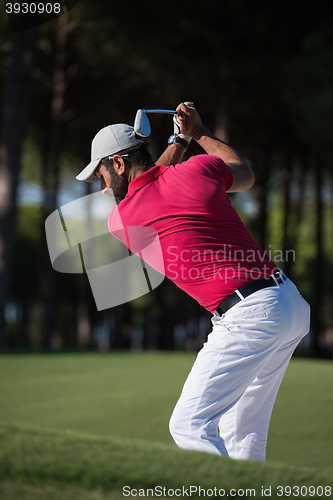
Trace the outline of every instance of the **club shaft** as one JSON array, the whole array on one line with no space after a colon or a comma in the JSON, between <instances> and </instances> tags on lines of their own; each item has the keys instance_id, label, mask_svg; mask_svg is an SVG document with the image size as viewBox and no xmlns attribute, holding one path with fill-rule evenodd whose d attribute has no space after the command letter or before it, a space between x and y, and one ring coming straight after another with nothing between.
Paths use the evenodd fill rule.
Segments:
<instances>
[{"instance_id":1,"label":"club shaft","mask_svg":"<svg viewBox=\"0 0 333 500\"><path fill-rule=\"evenodd\" d=\"M142 111L145 113L157 113L170 114L175 115L175 114L179 115L182 114L182 111L169 110L161 109L143 109Z\"/></svg>"}]
</instances>

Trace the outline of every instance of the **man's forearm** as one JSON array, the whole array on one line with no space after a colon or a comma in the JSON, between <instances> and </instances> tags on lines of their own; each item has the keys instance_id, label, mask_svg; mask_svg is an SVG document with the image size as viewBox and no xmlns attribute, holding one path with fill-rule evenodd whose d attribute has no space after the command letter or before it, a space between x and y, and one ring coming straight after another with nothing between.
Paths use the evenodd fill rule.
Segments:
<instances>
[{"instance_id":1,"label":"man's forearm","mask_svg":"<svg viewBox=\"0 0 333 500\"><path fill-rule=\"evenodd\" d=\"M156 165L168 166L177 164L182 162L183 156L186 150L184 146L183 145L178 143L174 143L174 144L169 145L164 152L159 158L156 162Z\"/></svg>"},{"instance_id":2,"label":"man's forearm","mask_svg":"<svg viewBox=\"0 0 333 500\"><path fill-rule=\"evenodd\" d=\"M228 165L232 172L234 182L229 192L240 191L245 191L254 184L254 174L244 158L234 149L213 135L209 130L202 126L197 132L193 138L208 154L218 156Z\"/></svg>"},{"instance_id":3,"label":"man's forearm","mask_svg":"<svg viewBox=\"0 0 333 500\"><path fill-rule=\"evenodd\" d=\"M225 163L238 163L240 164L245 163L245 159L235 150L231 147L213 135L209 130L203 127L196 135L197 136L192 138L208 153L206 154L215 155L221 157Z\"/></svg>"}]
</instances>

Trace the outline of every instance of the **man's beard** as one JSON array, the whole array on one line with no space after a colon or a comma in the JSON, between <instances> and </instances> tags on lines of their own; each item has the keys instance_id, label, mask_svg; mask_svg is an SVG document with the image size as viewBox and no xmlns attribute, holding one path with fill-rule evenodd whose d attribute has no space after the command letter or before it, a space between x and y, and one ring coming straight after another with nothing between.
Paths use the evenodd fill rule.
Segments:
<instances>
[{"instance_id":1,"label":"man's beard","mask_svg":"<svg viewBox=\"0 0 333 500\"><path fill-rule=\"evenodd\" d=\"M115 171L113 166L107 169L109 170L111 176L112 186L111 188L113 192L117 204L118 204L124 199L128 191L128 183L127 178L123 176L119 176Z\"/></svg>"}]
</instances>

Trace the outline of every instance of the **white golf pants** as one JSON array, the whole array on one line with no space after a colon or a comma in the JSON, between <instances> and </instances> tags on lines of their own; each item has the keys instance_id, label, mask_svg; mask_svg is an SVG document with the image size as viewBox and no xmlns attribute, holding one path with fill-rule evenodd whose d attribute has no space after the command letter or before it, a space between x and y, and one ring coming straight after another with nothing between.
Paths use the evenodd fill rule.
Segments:
<instances>
[{"instance_id":1,"label":"white golf pants","mask_svg":"<svg viewBox=\"0 0 333 500\"><path fill-rule=\"evenodd\" d=\"M213 329L200 352L185 383L180 397L173 412L170 422L170 432L176 443L181 448L202 451L239 459L265 460L267 436L270 418L276 395L289 361L297 345L309 330L310 308L291 281L287 279L284 283L257 291L231 308L221 317L212 316Z\"/></svg>"}]
</instances>

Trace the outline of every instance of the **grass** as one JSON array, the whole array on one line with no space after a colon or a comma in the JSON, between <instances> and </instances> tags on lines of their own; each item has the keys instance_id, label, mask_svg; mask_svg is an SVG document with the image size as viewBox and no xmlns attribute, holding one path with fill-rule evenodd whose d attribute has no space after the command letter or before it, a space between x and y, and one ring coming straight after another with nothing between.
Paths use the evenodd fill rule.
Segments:
<instances>
[{"instance_id":1,"label":"grass","mask_svg":"<svg viewBox=\"0 0 333 500\"><path fill-rule=\"evenodd\" d=\"M183 451L167 444L151 443L147 441L97 437L62 431L48 431L21 426L6 425L1 424L0 479L15 481L19 484L28 484L66 490L70 488L80 488L90 492L96 490L102 492L121 492L124 486L131 488L147 490L160 486L168 489L187 488L198 486L204 489L223 488L227 493L232 489L254 489L258 496L262 487L266 488L271 487L275 493L279 485L292 485L315 486L332 484L332 474L318 471L313 469L264 464L252 462L233 461L225 458L198 452Z\"/></svg>"},{"instance_id":2,"label":"grass","mask_svg":"<svg viewBox=\"0 0 333 500\"><path fill-rule=\"evenodd\" d=\"M272 486L271 498L275 498L277 485L332 485L333 481L332 363L296 359L292 360L282 384L272 416L266 464L235 461L202 453L179 450L173 443L168 431L168 420L194 359L194 354L180 353L139 353L31 355L0 356L0 420L0 500L22 499L101 500L125 498L120 491L125 484L135 488L153 488L157 485L175 488L185 485L199 485L203 488L255 488L257 498L262 497L260 488Z\"/></svg>"},{"instance_id":3,"label":"grass","mask_svg":"<svg viewBox=\"0 0 333 500\"><path fill-rule=\"evenodd\" d=\"M120 491L105 492L98 489L88 490L73 486L59 487L44 485L29 484L7 480L5 481L0 481L0 498L3 500L83 500L125 500L123 495Z\"/></svg>"},{"instance_id":4,"label":"grass","mask_svg":"<svg viewBox=\"0 0 333 500\"><path fill-rule=\"evenodd\" d=\"M70 429L105 436L140 437L152 441L173 442L168 431L168 421L181 390L182 386L194 360L194 354L150 353L84 354L34 355L0 356L0 399L3 403L0 414L0 420L19 423L28 423L38 426L61 429Z\"/></svg>"},{"instance_id":5,"label":"grass","mask_svg":"<svg viewBox=\"0 0 333 500\"><path fill-rule=\"evenodd\" d=\"M273 411L268 438L267 461L282 462L302 466L309 466L329 470L333 470L333 363L329 361L321 361L294 359L290 363L280 388Z\"/></svg>"}]
</instances>

